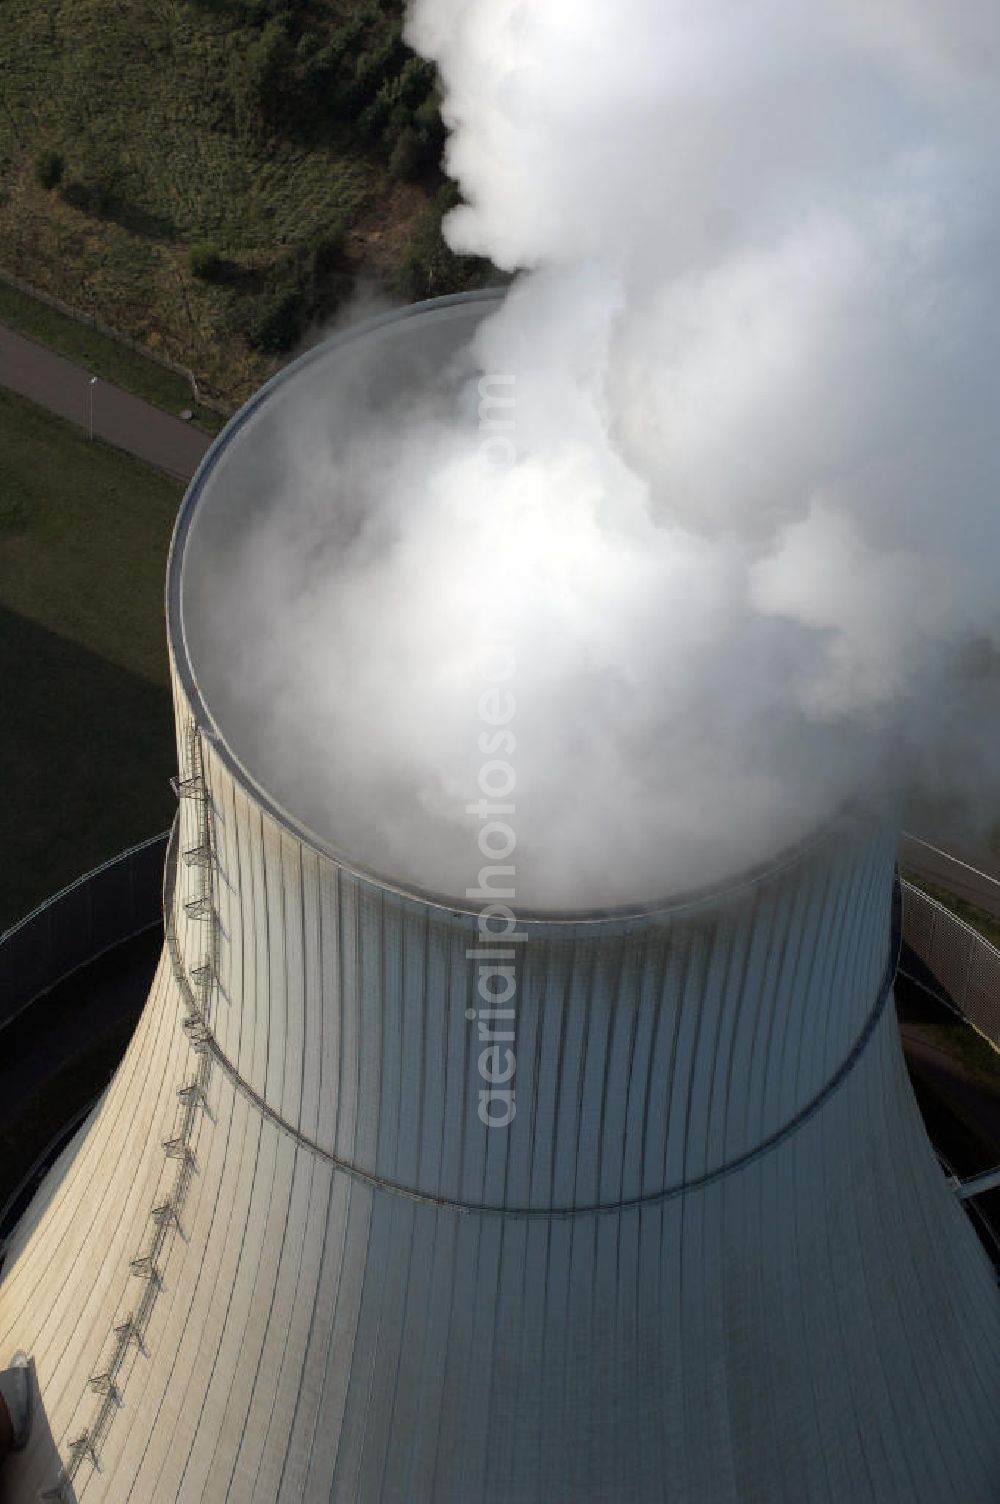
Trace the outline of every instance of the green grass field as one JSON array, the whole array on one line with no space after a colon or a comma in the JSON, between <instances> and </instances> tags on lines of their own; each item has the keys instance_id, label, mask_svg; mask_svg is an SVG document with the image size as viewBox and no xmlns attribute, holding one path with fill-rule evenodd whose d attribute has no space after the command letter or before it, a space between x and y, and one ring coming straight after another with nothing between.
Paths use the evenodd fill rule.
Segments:
<instances>
[{"instance_id":1,"label":"green grass field","mask_svg":"<svg viewBox=\"0 0 1000 1504\"><path fill-rule=\"evenodd\" d=\"M103 0L4 0L0 13L0 266L194 371L207 394L234 404L257 387L277 359L328 321L357 278L404 298L453 289L471 274L439 240L440 128L432 79L400 41L402 0L310 0L297 8L264 0L142 0L111 7ZM207 241L218 251L216 274L194 275L189 253ZM423 141L414 161L399 168L392 148L403 136L404 146Z\"/></svg>"},{"instance_id":2,"label":"green grass field","mask_svg":"<svg viewBox=\"0 0 1000 1504\"><path fill-rule=\"evenodd\" d=\"M175 762L162 603L167 549L182 491L178 484L0 389L0 784L0 930L73 878L133 843L168 826L174 802L168 784Z\"/></svg>"}]
</instances>

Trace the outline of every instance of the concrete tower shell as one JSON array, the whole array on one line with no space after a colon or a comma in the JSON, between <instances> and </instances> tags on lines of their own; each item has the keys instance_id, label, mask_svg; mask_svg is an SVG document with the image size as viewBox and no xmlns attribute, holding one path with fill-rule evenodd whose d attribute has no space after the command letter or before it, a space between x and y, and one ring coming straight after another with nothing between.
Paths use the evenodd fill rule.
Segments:
<instances>
[{"instance_id":1,"label":"concrete tower shell","mask_svg":"<svg viewBox=\"0 0 1000 1504\"><path fill-rule=\"evenodd\" d=\"M180 766L178 822L166 882L168 942L144 1013L123 1064L85 1128L54 1167L16 1232L0 1284L0 1352L21 1345L34 1357L39 1417L28 1452L7 1464L7 1496L159 1504L179 1500L398 1504L994 1504L1000 1493L1000 1300L993 1271L936 1164L908 1085L891 1004L890 918L895 832L847 819L728 887L628 913L525 916L518 972L516 1118L507 1130L487 1130L479 1115L473 910L368 873L286 814L240 762L200 685L197 625L182 599L207 508L229 525L240 500L225 483L226 462L280 400L307 398L329 369L443 330L443 349L462 340L488 305L473 298L398 316L319 349L265 390L216 445L184 504L170 569L169 616Z\"/></svg>"}]
</instances>

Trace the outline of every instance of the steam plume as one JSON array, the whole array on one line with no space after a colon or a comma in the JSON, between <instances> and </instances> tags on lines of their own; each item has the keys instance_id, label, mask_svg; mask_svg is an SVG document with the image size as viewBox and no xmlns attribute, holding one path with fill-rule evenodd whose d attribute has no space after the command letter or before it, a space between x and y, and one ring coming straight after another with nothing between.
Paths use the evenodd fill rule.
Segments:
<instances>
[{"instance_id":1,"label":"steam plume","mask_svg":"<svg viewBox=\"0 0 1000 1504\"><path fill-rule=\"evenodd\" d=\"M518 901L545 906L622 902L716 879L803 833L848 799L946 769L981 787L997 717L989 647L998 635L997 352L1000 347L1000 11L970 0L948 7L915 0L816 0L414 0L408 36L441 69L450 137L446 165L465 197L447 225L451 245L523 274L475 343L481 371L516 379L512 463L482 444L473 386L458 409L420 413L366 439L379 504L316 565L318 539L329 538L346 489L342 462L313 436L284 497L282 522L254 546L280 599L248 657L248 691L269 707L259 735L293 789L309 785L313 815L374 865L427 887L460 894L477 878L478 704L485 686L477 638L502 628L514 651Z\"/></svg>"}]
</instances>

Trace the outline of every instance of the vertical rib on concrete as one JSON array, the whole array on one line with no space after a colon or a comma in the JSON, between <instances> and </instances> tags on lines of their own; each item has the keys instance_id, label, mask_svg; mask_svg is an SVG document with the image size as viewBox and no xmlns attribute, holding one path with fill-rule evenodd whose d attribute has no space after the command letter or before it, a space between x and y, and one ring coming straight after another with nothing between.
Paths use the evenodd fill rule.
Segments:
<instances>
[{"instance_id":1,"label":"vertical rib on concrete","mask_svg":"<svg viewBox=\"0 0 1000 1504\"><path fill-rule=\"evenodd\" d=\"M410 1504L681 1500L988 1504L997 1496L1000 1318L994 1274L938 1169L912 1101L886 996L893 833L846 825L732 893L631 919L528 925L518 1026L518 1117L505 1135L478 1122L469 918L379 888L308 849L253 802L208 745L197 751L205 797L181 800L169 947L127 1058L87 1130L48 1178L17 1233L0 1290L0 1344L27 1346L37 1363L43 1418L31 1449L7 1468L16 1501L64 1483L64 1496L110 1501L325 1500ZM118 1354L111 1399L94 1386ZM207 891L219 923L195 917ZM208 846L211 867L183 857ZM130 1319L143 1329L120 1349Z\"/></svg>"},{"instance_id":2,"label":"vertical rib on concrete","mask_svg":"<svg viewBox=\"0 0 1000 1504\"><path fill-rule=\"evenodd\" d=\"M474 914L358 871L277 807L219 735L194 674L179 595L183 565L197 563L209 591L212 561L186 557L204 491L196 480L177 528L168 595L182 793L168 881L167 947L135 1038L99 1108L43 1184L12 1240L0 1289L0 1353L22 1346L33 1356L41 1396L30 1448L4 1467L13 1504L49 1497L119 1504L665 1504L993 1504L1000 1495L1000 1302L994 1273L936 1163L907 1083L888 990L894 832L849 820L725 890L634 914L525 918L516 1007L517 1116L506 1131L486 1129L479 1115ZM448 300L414 324L468 331L489 304ZM239 486L215 495L216 544L240 518ZM227 431L214 456L240 445L267 392ZM349 351L389 337L394 320L349 337ZM323 370L318 351L278 386Z\"/></svg>"}]
</instances>

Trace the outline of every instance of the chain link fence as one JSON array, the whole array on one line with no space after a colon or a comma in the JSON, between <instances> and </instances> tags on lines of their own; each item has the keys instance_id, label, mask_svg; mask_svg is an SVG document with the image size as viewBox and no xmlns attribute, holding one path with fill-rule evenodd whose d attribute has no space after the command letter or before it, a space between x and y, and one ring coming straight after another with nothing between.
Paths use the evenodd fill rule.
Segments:
<instances>
[{"instance_id":1,"label":"chain link fence","mask_svg":"<svg viewBox=\"0 0 1000 1504\"><path fill-rule=\"evenodd\" d=\"M37 996L74 970L119 943L161 922L163 885L169 833L165 832L131 849L73 883L0 937L0 1029ZM1000 952L972 927L905 880L902 884L902 944L899 969L906 976L958 1011L1000 1049Z\"/></svg>"},{"instance_id":2,"label":"chain link fence","mask_svg":"<svg viewBox=\"0 0 1000 1504\"><path fill-rule=\"evenodd\" d=\"M1000 952L982 935L941 904L905 880L902 885L903 901L902 947L899 970L903 976L923 987L943 1002L957 1011L996 1047L1000 1049Z\"/></svg>"},{"instance_id":3,"label":"chain link fence","mask_svg":"<svg viewBox=\"0 0 1000 1504\"><path fill-rule=\"evenodd\" d=\"M97 333L182 378L189 386L193 396L199 405L224 418L232 416L233 406L206 393L191 368L116 329L90 313L69 304L65 301L0 267L0 281L82 325L90 327Z\"/></svg>"}]
</instances>

